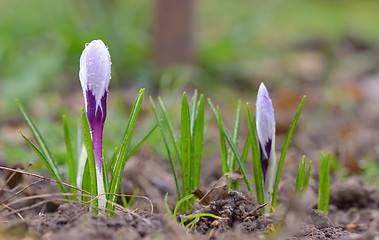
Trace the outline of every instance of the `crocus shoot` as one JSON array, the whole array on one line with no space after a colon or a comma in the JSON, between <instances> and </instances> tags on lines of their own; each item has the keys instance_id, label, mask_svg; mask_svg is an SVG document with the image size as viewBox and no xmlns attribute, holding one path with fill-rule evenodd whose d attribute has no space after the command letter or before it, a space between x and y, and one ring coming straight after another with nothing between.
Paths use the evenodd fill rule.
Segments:
<instances>
[{"instance_id":1,"label":"crocus shoot","mask_svg":"<svg viewBox=\"0 0 379 240\"><path fill-rule=\"evenodd\" d=\"M103 174L102 169L102 143L103 129L106 116L106 102L111 74L111 61L108 49L104 43L100 40L93 40L91 43L87 44L81 55L79 77L83 91L85 103L85 110L90 127L93 146L93 151L96 167L97 189L97 193L100 194L104 193ZM105 207L105 195L103 198L99 197L99 207Z\"/></svg>"},{"instance_id":2,"label":"crocus shoot","mask_svg":"<svg viewBox=\"0 0 379 240\"><path fill-rule=\"evenodd\" d=\"M273 105L268 92L264 84L262 82L258 91L256 105L256 126L259 143L261 165L262 167L264 186L264 198L266 203L271 203L271 201L276 172L276 166L275 143L275 121Z\"/></svg>"}]
</instances>

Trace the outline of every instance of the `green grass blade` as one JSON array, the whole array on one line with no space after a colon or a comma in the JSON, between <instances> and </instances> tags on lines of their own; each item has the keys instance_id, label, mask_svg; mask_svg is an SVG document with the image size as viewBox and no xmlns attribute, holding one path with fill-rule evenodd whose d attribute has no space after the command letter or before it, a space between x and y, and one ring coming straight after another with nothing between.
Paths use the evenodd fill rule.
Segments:
<instances>
[{"instance_id":1,"label":"green grass blade","mask_svg":"<svg viewBox=\"0 0 379 240\"><path fill-rule=\"evenodd\" d=\"M118 153L120 148L119 146L116 146L113 153L112 157L108 163L107 166L107 172L109 172L113 170L116 162ZM111 172L111 177L113 174L113 172Z\"/></svg>"},{"instance_id":2,"label":"green grass blade","mask_svg":"<svg viewBox=\"0 0 379 240\"><path fill-rule=\"evenodd\" d=\"M172 213L169 207L168 202L168 193L166 193L164 199L165 208L168 215L171 216L172 214Z\"/></svg>"},{"instance_id":3,"label":"green grass blade","mask_svg":"<svg viewBox=\"0 0 379 240\"><path fill-rule=\"evenodd\" d=\"M330 195L330 167L331 157L331 153L329 152L328 154L326 166L326 172L324 178L325 176L324 187L324 198L325 196L324 205L324 213L327 214L328 214L328 210Z\"/></svg>"},{"instance_id":4,"label":"green grass blade","mask_svg":"<svg viewBox=\"0 0 379 240\"><path fill-rule=\"evenodd\" d=\"M84 108L82 108L82 120L83 128L84 142L86 147L87 153L88 163L89 173L90 179L91 193L93 196L97 196L97 179L95 161L94 156L93 145L90 132L90 128L86 113L85 112ZM97 207L98 205L98 201L96 198L93 202L94 206ZM93 211L96 212L96 210Z\"/></svg>"},{"instance_id":5,"label":"green grass blade","mask_svg":"<svg viewBox=\"0 0 379 240\"><path fill-rule=\"evenodd\" d=\"M137 142L131 149L127 155L127 157L125 158L129 159L139 148L142 144L154 131L157 127L159 125L155 124L152 128L149 129L141 139L137 141ZM113 169L117 159L118 151L120 148L120 146L116 146L112 157L107 165L107 170L108 172L112 170Z\"/></svg>"},{"instance_id":6,"label":"green grass blade","mask_svg":"<svg viewBox=\"0 0 379 240\"><path fill-rule=\"evenodd\" d=\"M128 203L126 198L127 197L123 195L125 194L123 189L122 188L120 189L121 195L121 199L124 207L127 208L128 208Z\"/></svg>"},{"instance_id":7,"label":"green grass blade","mask_svg":"<svg viewBox=\"0 0 379 240\"><path fill-rule=\"evenodd\" d=\"M178 200L181 199L181 192L178 177L174 161L170 150L168 144L167 139L164 133L162 125L158 115L157 112L155 105L151 97L151 95L149 98L151 103L152 109L157 123L163 140L167 153L171 167L171 168L174 178L177 192Z\"/></svg>"},{"instance_id":8,"label":"green grass blade","mask_svg":"<svg viewBox=\"0 0 379 240\"><path fill-rule=\"evenodd\" d=\"M251 143L251 136L250 132L249 132L247 137L245 143L241 157L241 159L242 159L245 164L248 156L248 155Z\"/></svg>"},{"instance_id":9,"label":"green grass blade","mask_svg":"<svg viewBox=\"0 0 379 240\"><path fill-rule=\"evenodd\" d=\"M181 156L178 143L176 139L175 133L173 129L172 125L168 117L168 115L164 104L161 98L162 97L158 97L159 105L160 103L161 112L163 116L163 119L169 131L169 134L173 143L176 155L177 155L178 162L181 162Z\"/></svg>"},{"instance_id":10,"label":"green grass blade","mask_svg":"<svg viewBox=\"0 0 379 240\"><path fill-rule=\"evenodd\" d=\"M219 107L217 107L217 120L219 128L220 142L221 161L222 165L222 174L224 174L229 171L227 159L227 151L225 139L225 134L223 130L223 125L221 115L219 109Z\"/></svg>"},{"instance_id":11,"label":"green grass blade","mask_svg":"<svg viewBox=\"0 0 379 240\"><path fill-rule=\"evenodd\" d=\"M68 123L67 125L67 120L65 115L62 116L62 117L64 132L65 143L66 147L67 155L67 162L69 174L69 180L70 184L76 187L77 186L76 177L76 164L74 160L73 152L72 147L71 136L69 130ZM77 191L78 190L72 188L70 189L71 193L76 193Z\"/></svg>"},{"instance_id":12,"label":"green grass blade","mask_svg":"<svg viewBox=\"0 0 379 240\"><path fill-rule=\"evenodd\" d=\"M141 139L137 141L137 142L131 149L127 155L127 159L131 157L139 148L143 143L154 131L158 126L156 123L152 128L149 129Z\"/></svg>"},{"instance_id":13,"label":"green grass blade","mask_svg":"<svg viewBox=\"0 0 379 240\"><path fill-rule=\"evenodd\" d=\"M127 159L125 156L129 150L132 137L137 120L140 108L143 98L145 89L141 89L138 95L136 100L129 118L120 149L116 162L115 166L112 172L113 172L112 177L109 188L109 193L117 194L119 190L122 177L125 166ZM111 195L109 199L112 202L117 202L117 195ZM109 204L107 202L107 208L111 208ZM112 208L115 206L113 204Z\"/></svg>"},{"instance_id":14,"label":"green grass blade","mask_svg":"<svg viewBox=\"0 0 379 240\"><path fill-rule=\"evenodd\" d=\"M82 189L88 192L91 192L90 177L89 170L89 166L88 161L86 161L83 172L82 183ZM90 201L90 197L82 196L82 201L86 201L84 202Z\"/></svg>"},{"instance_id":15,"label":"green grass blade","mask_svg":"<svg viewBox=\"0 0 379 240\"><path fill-rule=\"evenodd\" d=\"M49 169L54 178L58 181L62 181L62 177L57 167L57 166L56 162L51 153L48 147L34 123L19 100L17 99L16 101L24 119L32 132L37 143L41 150L40 149L41 152L44 156L46 161L45 162L46 165L49 165ZM64 191L67 192L67 190Z\"/></svg>"},{"instance_id":16,"label":"green grass blade","mask_svg":"<svg viewBox=\"0 0 379 240\"><path fill-rule=\"evenodd\" d=\"M319 173L319 198L318 209L326 214L328 213L329 198L330 184L329 170L330 166L330 160L331 156L330 151L327 157L322 153L321 156L321 161Z\"/></svg>"},{"instance_id":17,"label":"green grass blade","mask_svg":"<svg viewBox=\"0 0 379 240\"><path fill-rule=\"evenodd\" d=\"M187 97L185 91L183 94L181 112L181 166L182 172L183 194L184 196L191 194L192 187L191 174L192 165L191 152L191 136L189 108ZM184 203L183 208L184 212L189 210L189 205Z\"/></svg>"},{"instance_id":18,"label":"green grass blade","mask_svg":"<svg viewBox=\"0 0 379 240\"><path fill-rule=\"evenodd\" d=\"M277 173L276 175L274 189L272 199L272 208L274 209L276 206L278 189L283 168L284 162L288 148L296 127L299 118L306 98L306 96L303 96L296 113L292 122L288 133L284 144L282 150L279 161L278 166Z\"/></svg>"},{"instance_id":19,"label":"green grass blade","mask_svg":"<svg viewBox=\"0 0 379 240\"><path fill-rule=\"evenodd\" d=\"M173 212L174 217L176 217L179 209L181 206L183 204L188 200L193 197L193 194L189 194L191 195L188 195L179 200L174 209L174 214Z\"/></svg>"},{"instance_id":20,"label":"green grass blade","mask_svg":"<svg viewBox=\"0 0 379 240\"><path fill-rule=\"evenodd\" d=\"M309 164L305 179L303 189L304 193L307 190L309 183L310 176L312 168L312 161L310 161Z\"/></svg>"},{"instance_id":21,"label":"green grass blade","mask_svg":"<svg viewBox=\"0 0 379 240\"><path fill-rule=\"evenodd\" d=\"M305 156L303 156L300 162L296 179L295 192L296 193L300 193L300 192L302 189L304 184L305 168Z\"/></svg>"},{"instance_id":22,"label":"green grass blade","mask_svg":"<svg viewBox=\"0 0 379 240\"><path fill-rule=\"evenodd\" d=\"M329 186L330 182L329 175L329 166L330 152L328 155L328 159L322 152L321 155L321 161L319 175L319 180L318 201L318 209L326 214L328 213L329 197Z\"/></svg>"},{"instance_id":23,"label":"green grass blade","mask_svg":"<svg viewBox=\"0 0 379 240\"><path fill-rule=\"evenodd\" d=\"M324 183L325 179L324 175L325 177L326 159L324 153L321 153L320 163L319 176L319 180L318 199L318 210L323 211L324 201L324 192L325 192L324 188L325 184Z\"/></svg>"},{"instance_id":24,"label":"green grass blade","mask_svg":"<svg viewBox=\"0 0 379 240\"><path fill-rule=\"evenodd\" d=\"M232 140L232 138L227 131L225 127L224 128L224 132L227 140L234 154L239 165L241 171L244 176L244 179L248 189L251 194L254 195L251 181L249 176L248 175L246 168L239 154L238 149L234 144Z\"/></svg>"},{"instance_id":25,"label":"green grass blade","mask_svg":"<svg viewBox=\"0 0 379 240\"><path fill-rule=\"evenodd\" d=\"M106 193L108 193L109 189L109 180L107 168L107 164L105 160L105 158L103 155L102 168L103 177L104 191ZM107 195L104 196L107 197Z\"/></svg>"},{"instance_id":26,"label":"green grass blade","mask_svg":"<svg viewBox=\"0 0 379 240\"><path fill-rule=\"evenodd\" d=\"M24 139L28 144L35 152L39 157L42 161L43 160L46 166L52 175L55 180L60 181L58 177L59 176L56 176L51 166L48 162L46 158L40 150L24 135L23 135L21 131L19 131L19 132ZM62 193L66 193L67 191L65 187L63 185L59 184L58 185L58 186ZM67 198L66 195L65 198Z\"/></svg>"},{"instance_id":27,"label":"green grass blade","mask_svg":"<svg viewBox=\"0 0 379 240\"><path fill-rule=\"evenodd\" d=\"M210 99L208 97L208 102L214 116L217 122L221 121L221 123L223 127L223 131L228 142L236 158L237 162L244 177L244 179L248 189L251 193L253 196L252 182L251 184L250 178L247 173L247 171L244 163L239 154L238 149L234 143L233 142L232 137L231 137L222 121L219 117L217 113L217 111L214 107Z\"/></svg>"},{"instance_id":28,"label":"green grass blade","mask_svg":"<svg viewBox=\"0 0 379 240\"><path fill-rule=\"evenodd\" d=\"M246 162L250 148L251 142L251 136L250 132L249 132L247 137L245 143L242 154L241 153L241 158L244 164L246 164ZM234 185L233 189L237 191L239 190L239 187L241 179L237 179Z\"/></svg>"},{"instance_id":29,"label":"green grass blade","mask_svg":"<svg viewBox=\"0 0 379 240\"><path fill-rule=\"evenodd\" d=\"M256 189L257 199L259 202L263 204L264 202L263 179L263 175L258 146L255 133L256 125L256 119L252 120L250 112L249 104L247 104L247 112L249 128L250 135L252 136L251 139L252 158L254 175Z\"/></svg>"},{"instance_id":30,"label":"green grass blade","mask_svg":"<svg viewBox=\"0 0 379 240\"><path fill-rule=\"evenodd\" d=\"M195 88L194 93L195 94L191 97L190 106L190 118L191 136L193 136L195 124L196 117L196 113L198 101L198 92Z\"/></svg>"},{"instance_id":31,"label":"green grass blade","mask_svg":"<svg viewBox=\"0 0 379 240\"><path fill-rule=\"evenodd\" d=\"M82 125L81 121L77 121L76 138L77 143L76 148L76 156L78 160L80 159L83 145L83 140ZM78 185L78 182L77 183Z\"/></svg>"},{"instance_id":32,"label":"green grass blade","mask_svg":"<svg viewBox=\"0 0 379 240\"><path fill-rule=\"evenodd\" d=\"M240 127L241 109L241 100L238 100L238 102L235 116L233 126L232 133L232 137L235 145L238 147L239 143L239 135ZM233 152L229 148L228 155L229 171L234 171L235 169L235 158Z\"/></svg>"},{"instance_id":33,"label":"green grass blade","mask_svg":"<svg viewBox=\"0 0 379 240\"><path fill-rule=\"evenodd\" d=\"M127 204L126 208L130 208L134 202L136 198L136 197L133 196L137 196L139 193L140 189L138 188L136 188L133 193L133 194L132 198L131 196L128 202L127 200Z\"/></svg>"},{"instance_id":34,"label":"green grass blade","mask_svg":"<svg viewBox=\"0 0 379 240\"><path fill-rule=\"evenodd\" d=\"M196 114L195 126L194 127L193 148L193 187L198 187L199 185L200 173L201 166L202 150L203 146L204 128L204 97L201 93Z\"/></svg>"},{"instance_id":35,"label":"green grass blade","mask_svg":"<svg viewBox=\"0 0 379 240\"><path fill-rule=\"evenodd\" d=\"M199 217L210 217L216 219L223 219L222 217L209 213L200 213L192 215L191 215L181 220L180 224L185 224L183 223L191 219ZM187 226L188 228L188 225Z\"/></svg>"}]
</instances>

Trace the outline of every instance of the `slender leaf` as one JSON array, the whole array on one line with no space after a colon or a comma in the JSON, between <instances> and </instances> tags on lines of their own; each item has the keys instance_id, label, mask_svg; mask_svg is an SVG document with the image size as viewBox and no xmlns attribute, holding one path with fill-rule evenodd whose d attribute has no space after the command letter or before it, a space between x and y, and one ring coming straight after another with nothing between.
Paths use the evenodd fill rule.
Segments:
<instances>
[{"instance_id":1,"label":"slender leaf","mask_svg":"<svg viewBox=\"0 0 379 240\"><path fill-rule=\"evenodd\" d=\"M179 209L181 205L185 203L188 200L193 197L193 194L189 194L191 195L188 195L179 200L174 209L174 212L173 214L176 218Z\"/></svg>"},{"instance_id":2,"label":"slender leaf","mask_svg":"<svg viewBox=\"0 0 379 240\"><path fill-rule=\"evenodd\" d=\"M139 148L143 143L154 131L157 127L159 125L155 124L152 128L150 128L140 140L138 140L136 144L132 147L131 148L131 149L127 155L127 157L125 158L129 159Z\"/></svg>"},{"instance_id":3,"label":"slender leaf","mask_svg":"<svg viewBox=\"0 0 379 240\"><path fill-rule=\"evenodd\" d=\"M321 161L319 173L319 198L318 209L322 211L326 214L328 213L329 198L330 184L329 170L330 166L330 160L331 156L330 151L327 158L322 152L321 157Z\"/></svg>"},{"instance_id":4,"label":"slender leaf","mask_svg":"<svg viewBox=\"0 0 379 240\"><path fill-rule=\"evenodd\" d=\"M107 172L109 172L113 170L117 159L118 152L120 148L120 146L116 146L113 153L112 157L108 163L107 166ZM111 175L113 175L113 172L111 172Z\"/></svg>"},{"instance_id":5,"label":"slender leaf","mask_svg":"<svg viewBox=\"0 0 379 240\"><path fill-rule=\"evenodd\" d=\"M137 196L140 190L139 188L136 188L133 193L133 197L132 195L129 200L128 202L127 200L127 206L125 207L129 208L131 207L136 198L134 196Z\"/></svg>"},{"instance_id":6,"label":"slender leaf","mask_svg":"<svg viewBox=\"0 0 379 240\"><path fill-rule=\"evenodd\" d=\"M89 164L87 160L86 162L83 169L82 187L81 188L86 191L89 192L91 192L90 176L89 171ZM90 199L90 197L82 196L82 201L89 201Z\"/></svg>"},{"instance_id":7,"label":"slender leaf","mask_svg":"<svg viewBox=\"0 0 379 240\"><path fill-rule=\"evenodd\" d=\"M182 172L183 194L185 196L190 194L192 189L191 174L191 170L192 166L191 161L191 136L189 108L186 93L184 92L183 94L181 112L181 166ZM189 210L189 205L184 203L183 208L184 212Z\"/></svg>"},{"instance_id":8,"label":"slender leaf","mask_svg":"<svg viewBox=\"0 0 379 240\"><path fill-rule=\"evenodd\" d=\"M249 129L250 134L252 137L252 142L251 146L252 152L252 157L254 176L256 189L257 199L259 202L263 204L264 202L263 179L263 175L258 146L255 133L256 125L256 118L252 122L250 112L249 105L247 105L247 110ZM261 211L264 211L263 207Z\"/></svg>"},{"instance_id":9,"label":"slender leaf","mask_svg":"<svg viewBox=\"0 0 379 240\"><path fill-rule=\"evenodd\" d=\"M250 132L249 132L247 137L245 143L241 157L242 160L245 165L246 163L246 162L250 147L251 143L251 136ZM234 185L233 189L237 191L239 190L239 186L241 179L237 179Z\"/></svg>"},{"instance_id":10,"label":"slender leaf","mask_svg":"<svg viewBox=\"0 0 379 240\"><path fill-rule=\"evenodd\" d=\"M178 144L171 122L169 121L168 114L167 114L165 106L161 98L162 97L158 97L158 99L163 117L165 123L169 131L171 139L173 143L175 151L177 156L178 162L181 162L181 156Z\"/></svg>"},{"instance_id":11,"label":"slender leaf","mask_svg":"<svg viewBox=\"0 0 379 240\"><path fill-rule=\"evenodd\" d=\"M190 110L190 122L191 136L193 136L194 128L195 127L196 113L198 101L198 92L195 88L193 96L191 97Z\"/></svg>"},{"instance_id":12,"label":"slender leaf","mask_svg":"<svg viewBox=\"0 0 379 240\"><path fill-rule=\"evenodd\" d=\"M295 192L298 193L302 190L304 184L305 168L305 156L303 156L300 162L297 175L295 188Z\"/></svg>"},{"instance_id":13,"label":"slender leaf","mask_svg":"<svg viewBox=\"0 0 379 240\"><path fill-rule=\"evenodd\" d=\"M306 98L306 96L303 96L299 106L292 122L290 128L283 146L278 165L277 173L276 175L274 189L272 199L272 209L275 209L276 206L278 189L283 168L284 162L288 148L296 127L299 118Z\"/></svg>"},{"instance_id":14,"label":"slender leaf","mask_svg":"<svg viewBox=\"0 0 379 240\"><path fill-rule=\"evenodd\" d=\"M121 193L121 199L124 207L127 208L128 206L127 200L125 195L123 194L125 194L123 188L120 189Z\"/></svg>"},{"instance_id":15,"label":"slender leaf","mask_svg":"<svg viewBox=\"0 0 379 240\"><path fill-rule=\"evenodd\" d=\"M233 142L232 138L228 132L225 126L221 120L218 116L217 111L214 107L210 99L208 97L208 102L214 116L217 122L221 121L223 127L223 131L228 142L234 154L239 165L241 171L244 177L244 179L248 189L251 193L253 196L252 184L248 175L247 172L244 162L242 160L238 151L238 149Z\"/></svg>"},{"instance_id":16,"label":"slender leaf","mask_svg":"<svg viewBox=\"0 0 379 240\"><path fill-rule=\"evenodd\" d=\"M303 191L306 191L308 187L309 183L310 176L312 168L312 161L310 161L309 164L305 179L303 189Z\"/></svg>"},{"instance_id":17,"label":"slender leaf","mask_svg":"<svg viewBox=\"0 0 379 240\"><path fill-rule=\"evenodd\" d=\"M142 144L154 131L157 127L159 125L155 124L152 128L149 129L141 139L137 141L137 142L131 149L127 155L126 159L129 159L139 148ZM107 165L107 171L109 171L112 169L113 169L117 159L118 149L120 149L120 146L116 147L115 148L114 153L112 157Z\"/></svg>"},{"instance_id":18,"label":"slender leaf","mask_svg":"<svg viewBox=\"0 0 379 240\"><path fill-rule=\"evenodd\" d=\"M328 209L330 196L330 167L331 157L331 153L329 152L328 154L326 166L326 172L324 178L325 176L324 187L324 204L323 209L324 207L324 213L326 214L328 213Z\"/></svg>"},{"instance_id":19,"label":"slender leaf","mask_svg":"<svg viewBox=\"0 0 379 240\"><path fill-rule=\"evenodd\" d=\"M36 126L25 109L21 103L17 98L16 102L23 116L23 117L30 129L33 134L36 141L41 150L41 152L44 156L46 161L44 164L49 165L49 169L53 177L58 181L62 181L62 177L57 167L57 166L56 162L51 153L47 145L41 135ZM67 192L66 188L63 192Z\"/></svg>"},{"instance_id":20,"label":"slender leaf","mask_svg":"<svg viewBox=\"0 0 379 240\"><path fill-rule=\"evenodd\" d=\"M141 89L138 95L127 123L127 127L122 140L122 144L117 158L109 188L109 192L114 194L118 193L123 173L127 159L125 156L129 150L132 137L137 119L139 112L140 107L142 103L143 98L145 89ZM111 202L117 202L117 195L113 195L109 198ZM111 208L109 203L107 203L107 208ZM112 209L115 207L112 205Z\"/></svg>"},{"instance_id":21,"label":"slender leaf","mask_svg":"<svg viewBox=\"0 0 379 240\"><path fill-rule=\"evenodd\" d=\"M240 127L241 109L241 100L238 100L238 102L235 116L234 121L232 132L232 136L234 144L238 147L239 143L239 135ZM233 153L230 148L228 151L228 159L229 171L234 171L235 169L235 158Z\"/></svg>"},{"instance_id":22,"label":"slender leaf","mask_svg":"<svg viewBox=\"0 0 379 240\"><path fill-rule=\"evenodd\" d=\"M222 174L224 174L229 171L227 159L227 151L225 139L225 134L223 129L223 125L221 115L219 109L219 107L217 107L217 120L219 128L220 142L221 159L222 167Z\"/></svg>"},{"instance_id":23,"label":"slender leaf","mask_svg":"<svg viewBox=\"0 0 379 240\"><path fill-rule=\"evenodd\" d=\"M167 213L167 214L171 216L172 214L172 213L169 207L168 202L168 193L166 193L164 199L165 208Z\"/></svg>"},{"instance_id":24,"label":"slender leaf","mask_svg":"<svg viewBox=\"0 0 379 240\"><path fill-rule=\"evenodd\" d=\"M107 164L105 160L105 158L103 155L102 168L103 178L104 192L107 193L109 192L109 180L107 168ZM106 194L105 196L107 198L108 198Z\"/></svg>"},{"instance_id":25,"label":"slender leaf","mask_svg":"<svg viewBox=\"0 0 379 240\"><path fill-rule=\"evenodd\" d=\"M36 153L39 157L42 161L43 160L46 166L52 175L55 180L58 181L62 181L60 180L59 180L58 176L56 176L54 171L53 171L52 167L49 163L45 156L44 155L25 135L24 136L20 130L19 132L24 139L29 145ZM62 193L66 193L67 191L65 187L63 185L59 184L58 185ZM65 198L67 198L66 195Z\"/></svg>"},{"instance_id":26,"label":"slender leaf","mask_svg":"<svg viewBox=\"0 0 379 240\"><path fill-rule=\"evenodd\" d=\"M185 224L183 223L191 219L199 217L210 217L216 219L222 219L222 217L209 213L200 213L192 215L191 215L181 220L181 224Z\"/></svg>"},{"instance_id":27,"label":"slender leaf","mask_svg":"<svg viewBox=\"0 0 379 240\"><path fill-rule=\"evenodd\" d=\"M76 187L77 186L76 177L76 163L75 163L73 154L71 138L68 125L67 122L66 116L64 114L62 117L63 122L64 134L66 148L67 154L67 162L69 174L69 180L70 184ZM70 189L71 193L76 193L77 191L76 189L72 188Z\"/></svg>"},{"instance_id":28,"label":"slender leaf","mask_svg":"<svg viewBox=\"0 0 379 240\"><path fill-rule=\"evenodd\" d=\"M82 126L81 121L77 121L77 130L76 132L77 136L77 140L76 153L77 159L79 159L80 160L82 152L83 144L84 144L83 141L82 137L83 139ZM78 187L79 185L77 181Z\"/></svg>"},{"instance_id":29,"label":"slender leaf","mask_svg":"<svg viewBox=\"0 0 379 240\"><path fill-rule=\"evenodd\" d=\"M94 155L93 145L90 132L90 128L86 113L85 112L84 108L82 108L82 118L83 130L84 140L87 152L88 163L89 173L90 179L91 193L93 196L97 196L97 178L95 162ZM98 202L96 198L93 202L94 206L98 207ZM96 210L93 211L96 212Z\"/></svg>"},{"instance_id":30,"label":"slender leaf","mask_svg":"<svg viewBox=\"0 0 379 240\"><path fill-rule=\"evenodd\" d=\"M201 162L203 144L204 130L204 97L202 93L200 96L198 107L196 114L195 127L194 126L193 148L193 175L192 173L193 181L193 187L198 187L199 185L200 174Z\"/></svg>"},{"instance_id":31,"label":"slender leaf","mask_svg":"<svg viewBox=\"0 0 379 240\"><path fill-rule=\"evenodd\" d=\"M181 199L181 192L176 169L174 161L170 150L168 144L167 139L163 131L163 128L161 122L157 113L155 105L151 97L151 95L149 98L151 103L152 109L157 123L163 140L167 153L170 163L172 172L173 172L175 182L177 193L178 199Z\"/></svg>"},{"instance_id":32,"label":"slender leaf","mask_svg":"<svg viewBox=\"0 0 379 240\"><path fill-rule=\"evenodd\" d=\"M324 190L325 192L324 188L325 184L324 183L325 179L324 175L325 177L326 159L324 153L321 153L320 163L319 176L319 181L318 198L318 210L322 211L323 210Z\"/></svg>"},{"instance_id":33,"label":"slender leaf","mask_svg":"<svg viewBox=\"0 0 379 240\"><path fill-rule=\"evenodd\" d=\"M185 218L180 222L183 223L188 220L198 217L210 217L216 219L223 219L222 217L209 213L199 213L197 214L191 215Z\"/></svg>"}]
</instances>

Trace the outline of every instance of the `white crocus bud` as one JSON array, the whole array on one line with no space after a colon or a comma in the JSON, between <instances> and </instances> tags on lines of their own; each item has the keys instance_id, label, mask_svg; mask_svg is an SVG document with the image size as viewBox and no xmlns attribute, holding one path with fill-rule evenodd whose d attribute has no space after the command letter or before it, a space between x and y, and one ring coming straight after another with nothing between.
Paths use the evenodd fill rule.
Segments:
<instances>
[{"instance_id":1,"label":"white crocus bud","mask_svg":"<svg viewBox=\"0 0 379 240\"><path fill-rule=\"evenodd\" d=\"M108 49L102 40L93 40L91 43L87 44L80 58L80 66L79 77L83 91L85 102L85 108L91 130L91 135L93 143L94 156L95 160L97 176L98 194L104 193L102 166L102 145L103 129L106 116L106 102L111 74L111 58ZM99 199L99 207L105 207L105 195L104 197Z\"/></svg>"},{"instance_id":2,"label":"white crocus bud","mask_svg":"<svg viewBox=\"0 0 379 240\"><path fill-rule=\"evenodd\" d=\"M273 106L267 90L264 84L262 82L258 91L256 105L256 124L258 137L260 148L260 155L265 187L264 188L265 202L269 205L271 201L276 172L275 140L275 119Z\"/></svg>"}]
</instances>

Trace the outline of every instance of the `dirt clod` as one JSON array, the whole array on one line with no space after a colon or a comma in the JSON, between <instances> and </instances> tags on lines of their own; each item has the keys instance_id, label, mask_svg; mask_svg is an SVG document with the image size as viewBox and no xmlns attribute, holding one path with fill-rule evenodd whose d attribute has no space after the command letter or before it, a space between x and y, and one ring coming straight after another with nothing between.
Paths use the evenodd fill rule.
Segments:
<instances>
[{"instance_id":1,"label":"dirt clod","mask_svg":"<svg viewBox=\"0 0 379 240\"><path fill-rule=\"evenodd\" d=\"M269 224L273 223L273 219L268 215L262 215L261 208L263 206L250 196L246 196L239 192L229 190L227 193L230 198L214 201L189 215L191 215L202 213L210 213L222 217L222 219L216 220L206 217L202 217L196 225L196 230L203 234L207 234L211 233L212 237L216 237L218 233L224 232L234 227L238 227L242 232L249 233L260 231L264 231ZM183 216L184 218L189 217L188 216Z\"/></svg>"}]
</instances>

